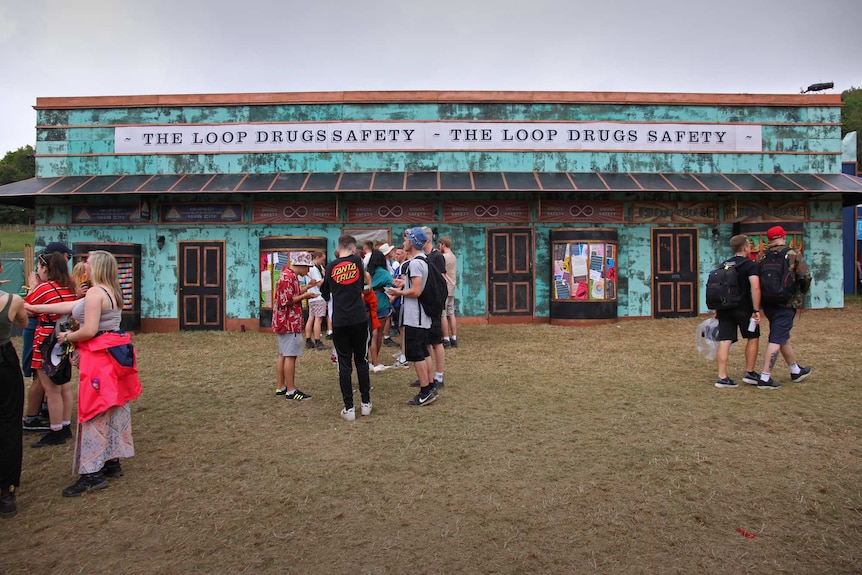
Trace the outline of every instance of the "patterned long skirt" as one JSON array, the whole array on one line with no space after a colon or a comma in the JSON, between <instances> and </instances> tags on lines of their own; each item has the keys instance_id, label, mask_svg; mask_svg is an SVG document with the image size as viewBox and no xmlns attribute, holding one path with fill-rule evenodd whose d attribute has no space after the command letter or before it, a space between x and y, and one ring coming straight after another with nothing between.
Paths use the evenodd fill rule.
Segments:
<instances>
[{"instance_id":1,"label":"patterned long skirt","mask_svg":"<svg viewBox=\"0 0 862 575\"><path fill-rule=\"evenodd\" d=\"M86 422L78 424L78 430L72 474L94 473L101 470L107 460L118 458L126 458L134 456L134 447L132 437L130 404L126 403L122 406L113 407L92 419Z\"/></svg>"}]
</instances>

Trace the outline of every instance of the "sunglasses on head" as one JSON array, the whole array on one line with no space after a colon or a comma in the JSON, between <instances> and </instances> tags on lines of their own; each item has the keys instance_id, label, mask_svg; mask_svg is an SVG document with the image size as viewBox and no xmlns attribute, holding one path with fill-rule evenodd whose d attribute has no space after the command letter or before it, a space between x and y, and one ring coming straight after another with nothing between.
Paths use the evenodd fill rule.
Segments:
<instances>
[{"instance_id":1,"label":"sunglasses on head","mask_svg":"<svg viewBox=\"0 0 862 575\"><path fill-rule=\"evenodd\" d=\"M47 267L48 266L48 262L44 255L39 255L38 257L38 261L40 265Z\"/></svg>"}]
</instances>

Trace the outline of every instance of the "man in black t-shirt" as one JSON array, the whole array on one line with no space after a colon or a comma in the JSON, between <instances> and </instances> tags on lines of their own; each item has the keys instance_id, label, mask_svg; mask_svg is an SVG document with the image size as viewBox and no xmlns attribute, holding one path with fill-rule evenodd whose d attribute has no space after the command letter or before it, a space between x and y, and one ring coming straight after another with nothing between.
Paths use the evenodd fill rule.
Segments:
<instances>
[{"instance_id":1,"label":"man in black t-shirt","mask_svg":"<svg viewBox=\"0 0 862 575\"><path fill-rule=\"evenodd\" d=\"M730 246L735 255L729 261L735 262L742 300L737 308L716 311L716 317L719 322L718 334L719 344L716 353L716 360L718 368L718 376L714 385L719 388L734 388L739 385L727 376L727 365L731 344L737 341L738 331L746 341L745 354L746 371L742 379L746 383L757 385L760 376L755 370L760 335L761 299L759 269L756 263L750 259L751 245L746 235L736 235L731 238ZM752 319L756 324L753 331L749 331L749 326Z\"/></svg>"},{"instance_id":2,"label":"man in black t-shirt","mask_svg":"<svg viewBox=\"0 0 862 575\"><path fill-rule=\"evenodd\" d=\"M342 392L344 407L341 412L341 417L348 421L355 421L352 375L353 363L356 368L361 401L360 412L363 417L372 413L368 357L368 344L370 336L368 326L368 312L362 296L365 283L365 269L360 256L356 254L356 239L348 234L339 238L335 259L328 263L323 274L323 283L320 290L322 296L327 302L331 299L333 303L332 319L333 341L338 361L339 383Z\"/></svg>"}]
</instances>

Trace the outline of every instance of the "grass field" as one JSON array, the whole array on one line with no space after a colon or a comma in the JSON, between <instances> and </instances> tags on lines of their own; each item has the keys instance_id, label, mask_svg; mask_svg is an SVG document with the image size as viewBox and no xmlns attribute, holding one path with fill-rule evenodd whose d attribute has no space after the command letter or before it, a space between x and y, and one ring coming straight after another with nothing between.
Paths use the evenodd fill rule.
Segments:
<instances>
[{"instance_id":1,"label":"grass field","mask_svg":"<svg viewBox=\"0 0 862 575\"><path fill-rule=\"evenodd\" d=\"M29 243L32 247L35 241L35 232L33 227L4 224L0 226L0 253L14 253L23 251L25 243Z\"/></svg>"},{"instance_id":2,"label":"grass field","mask_svg":"<svg viewBox=\"0 0 862 575\"><path fill-rule=\"evenodd\" d=\"M127 474L102 491L67 500L59 492L74 479L70 474L72 445L35 450L26 446L18 516L0 521L0 574L290 573L295 574L795 573L859 573L862 569L862 444L859 425L862 402L858 338L862 303L853 299L845 309L805 311L794 330L797 355L815 371L805 383L791 384L784 364L775 369L778 391L714 388L715 366L694 352L694 331L700 319L630 321L584 329L549 326L463 326L459 348L447 354L446 386L436 404L410 408L412 369L372 374L374 413L349 424L341 419L336 372L327 352L306 352L299 360L298 386L315 397L301 404L273 396L275 343L273 334L209 332L137 335L143 394L132 406L136 456L123 464ZM731 353L731 376L741 377L742 355L738 348Z\"/></svg>"}]
</instances>

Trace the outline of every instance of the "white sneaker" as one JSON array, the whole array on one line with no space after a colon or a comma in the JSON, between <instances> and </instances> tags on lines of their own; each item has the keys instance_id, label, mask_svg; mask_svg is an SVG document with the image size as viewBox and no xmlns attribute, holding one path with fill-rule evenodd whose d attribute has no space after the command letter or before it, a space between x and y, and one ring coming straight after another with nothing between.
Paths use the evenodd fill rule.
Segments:
<instances>
[{"instance_id":1,"label":"white sneaker","mask_svg":"<svg viewBox=\"0 0 862 575\"><path fill-rule=\"evenodd\" d=\"M349 421L355 421L355 408L345 409L343 408L340 415L344 420Z\"/></svg>"},{"instance_id":2,"label":"white sneaker","mask_svg":"<svg viewBox=\"0 0 862 575\"><path fill-rule=\"evenodd\" d=\"M360 412L362 416L368 416L371 414L372 410L372 403L370 402L368 403L361 403L361 407Z\"/></svg>"},{"instance_id":3,"label":"white sneaker","mask_svg":"<svg viewBox=\"0 0 862 575\"><path fill-rule=\"evenodd\" d=\"M378 365L372 365L371 367L371 371L377 373L377 372L381 372L389 368L387 366L380 364L376 364Z\"/></svg>"}]
</instances>

